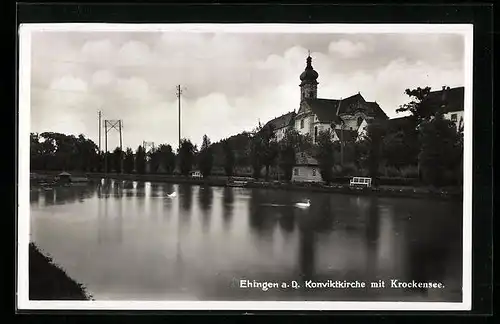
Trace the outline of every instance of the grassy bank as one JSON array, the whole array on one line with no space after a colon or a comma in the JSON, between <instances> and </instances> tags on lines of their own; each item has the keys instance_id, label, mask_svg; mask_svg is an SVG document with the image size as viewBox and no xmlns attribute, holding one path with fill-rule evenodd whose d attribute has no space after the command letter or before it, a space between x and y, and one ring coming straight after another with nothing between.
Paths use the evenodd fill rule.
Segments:
<instances>
[{"instance_id":1,"label":"grassy bank","mask_svg":"<svg viewBox=\"0 0 500 324\"><path fill-rule=\"evenodd\" d=\"M333 193L361 195L373 195L389 197L423 198L428 199L443 199L462 200L462 187L452 187L439 189L413 185L397 185L383 179L382 183L386 183L377 188L366 188L362 189L351 188L348 183L350 178L346 177L338 180L333 184L329 186L319 183L293 183L273 181L266 182L262 181L249 180L246 185L247 188L265 188L296 191L303 191ZM228 177L224 176L214 176L207 178L196 178L159 174L118 174L110 173L106 174L102 173L71 173L75 176L86 176L91 180L97 180L103 178L132 181L144 181L183 184L205 185L225 187L229 186ZM45 172L34 172L40 175L45 175L50 178L53 174Z\"/></svg>"},{"instance_id":2,"label":"grassy bank","mask_svg":"<svg viewBox=\"0 0 500 324\"><path fill-rule=\"evenodd\" d=\"M29 296L30 300L90 300L91 296L87 294L83 286L67 276L65 272L53 263L52 259L42 254L34 244L30 242L29 247Z\"/></svg>"}]
</instances>

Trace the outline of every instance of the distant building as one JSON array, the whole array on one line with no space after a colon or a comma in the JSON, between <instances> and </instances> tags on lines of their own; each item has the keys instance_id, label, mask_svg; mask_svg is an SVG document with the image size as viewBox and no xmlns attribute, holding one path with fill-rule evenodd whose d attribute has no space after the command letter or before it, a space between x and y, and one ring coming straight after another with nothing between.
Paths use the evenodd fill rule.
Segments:
<instances>
[{"instance_id":1,"label":"distant building","mask_svg":"<svg viewBox=\"0 0 500 324\"><path fill-rule=\"evenodd\" d=\"M296 114L295 111L292 111L276 118L275 118L264 125L264 127L272 127L273 130L275 134L275 137L277 141L281 141L284 137L287 131L294 128L294 119Z\"/></svg>"},{"instance_id":2,"label":"distant building","mask_svg":"<svg viewBox=\"0 0 500 324\"><path fill-rule=\"evenodd\" d=\"M445 119L455 122L457 129L463 124L464 108L464 87L451 88L443 86L441 90L430 92L421 103L427 105L434 111L441 110ZM411 117L407 116L404 117L392 118L385 124L386 130L392 133L412 127L411 121Z\"/></svg>"},{"instance_id":3,"label":"distant building","mask_svg":"<svg viewBox=\"0 0 500 324\"><path fill-rule=\"evenodd\" d=\"M293 169L291 181L296 182L322 182L322 179L317 160L309 156L304 153L297 153L296 156L296 164Z\"/></svg>"},{"instance_id":4,"label":"distant building","mask_svg":"<svg viewBox=\"0 0 500 324\"><path fill-rule=\"evenodd\" d=\"M456 123L457 128L463 125L464 119L463 120L464 112L464 87L460 87L452 88L443 86L441 90L435 91L430 92L426 98L421 102L435 107L436 109L440 108L443 113L443 117Z\"/></svg>"}]
</instances>

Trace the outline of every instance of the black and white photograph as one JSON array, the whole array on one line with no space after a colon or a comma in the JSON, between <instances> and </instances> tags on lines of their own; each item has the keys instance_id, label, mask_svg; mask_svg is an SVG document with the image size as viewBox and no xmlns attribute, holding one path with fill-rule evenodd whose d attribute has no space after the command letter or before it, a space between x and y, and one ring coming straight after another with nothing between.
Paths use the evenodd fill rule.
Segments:
<instances>
[{"instance_id":1,"label":"black and white photograph","mask_svg":"<svg viewBox=\"0 0 500 324\"><path fill-rule=\"evenodd\" d=\"M22 24L19 31L19 135L18 302L20 309L76 309L231 310L471 310L472 92L472 25L454 24L102 24L84 23L80 24Z\"/></svg>"}]
</instances>

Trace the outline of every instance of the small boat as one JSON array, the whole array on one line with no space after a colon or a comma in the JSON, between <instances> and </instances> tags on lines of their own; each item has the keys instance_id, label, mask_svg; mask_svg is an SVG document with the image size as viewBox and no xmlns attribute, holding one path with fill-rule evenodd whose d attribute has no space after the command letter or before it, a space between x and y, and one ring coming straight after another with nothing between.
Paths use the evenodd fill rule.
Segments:
<instances>
[{"instance_id":1,"label":"small boat","mask_svg":"<svg viewBox=\"0 0 500 324\"><path fill-rule=\"evenodd\" d=\"M294 205L297 207L302 208L306 208L310 207L310 200L308 199L304 202L299 202Z\"/></svg>"},{"instance_id":2,"label":"small boat","mask_svg":"<svg viewBox=\"0 0 500 324\"><path fill-rule=\"evenodd\" d=\"M176 197L177 195L175 191L167 195L167 197L172 198Z\"/></svg>"},{"instance_id":3,"label":"small boat","mask_svg":"<svg viewBox=\"0 0 500 324\"><path fill-rule=\"evenodd\" d=\"M247 185L247 181L233 181L228 183L228 186L233 187L245 187Z\"/></svg>"},{"instance_id":4,"label":"small boat","mask_svg":"<svg viewBox=\"0 0 500 324\"><path fill-rule=\"evenodd\" d=\"M70 174L67 172L61 172L55 179L56 182L60 184L76 184L76 183L80 184L89 182L89 179L86 177L75 177Z\"/></svg>"}]
</instances>

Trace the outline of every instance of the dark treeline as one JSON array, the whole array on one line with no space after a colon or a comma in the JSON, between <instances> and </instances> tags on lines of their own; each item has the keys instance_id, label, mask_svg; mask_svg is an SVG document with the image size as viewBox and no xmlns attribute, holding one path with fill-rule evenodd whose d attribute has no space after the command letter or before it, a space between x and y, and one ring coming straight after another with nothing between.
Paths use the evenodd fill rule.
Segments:
<instances>
[{"instance_id":1,"label":"dark treeline","mask_svg":"<svg viewBox=\"0 0 500 324\"><path fill-rule=\"evenodd\" d=\"M291 180L298 153L306 154L317 160L323 181L329 183L339 176L371 176L376 186L378 177L405 178L418 178L421 183L437 186L462 184L463 136L462 126L457 129L455 122L444 119L439 109L430 109L421 103L431 88L418 89L405 91L413 100L397 110L412 113L402 125L395 127L385 121L370 123L364 138L343 143L333 142L331 130L319 133L314 145L309 136L303 136L291 128L279 143L271 126L258 125L254 130L229 137L213 144L206 134L199 149L188 139L181 140L180 148L174 151L171 145L163 144L147 152L141 145L135 149L127 148L122 152L119 147L109 153L100 152L94 142L81 135L75 136L49 132L31 135L31 170L38 170L100 172L136 174L152 173L188 176L192 170L199 170L205 178L215 175L240 176L250 176L256 179L279 179L285 181Z\"/></svg>"}]
</instances>

